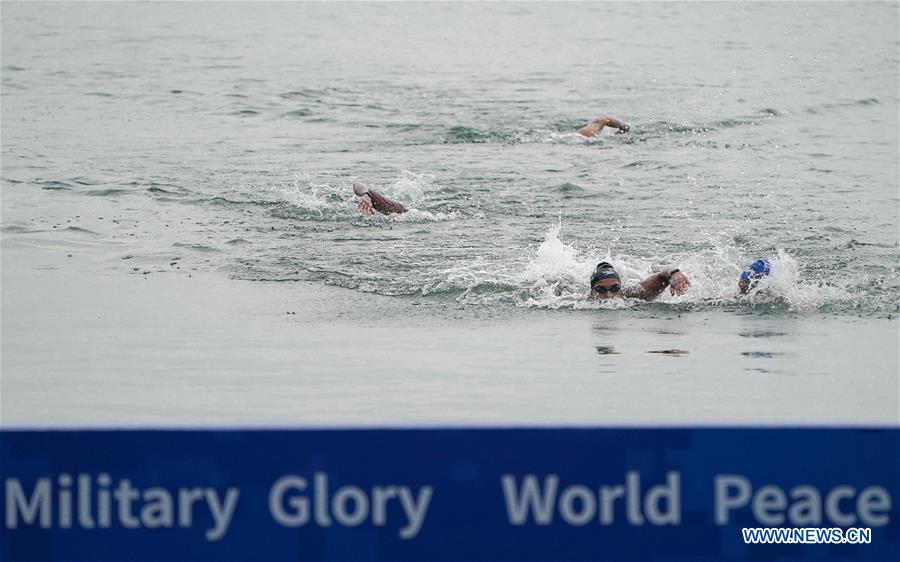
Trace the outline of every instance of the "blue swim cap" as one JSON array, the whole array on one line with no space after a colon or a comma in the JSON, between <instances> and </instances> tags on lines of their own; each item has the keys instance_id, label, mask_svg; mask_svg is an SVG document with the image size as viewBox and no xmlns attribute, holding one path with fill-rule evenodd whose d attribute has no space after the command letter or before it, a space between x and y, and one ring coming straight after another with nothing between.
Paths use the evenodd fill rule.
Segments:
<instances>
[{"instance_id":1,"label":"blue swim cap","mask_svg":"<svg viewBox=\"0 0 900 562\"><path fill-rule=\"evenodd\" d=\"M757 281L770 274L770 262L764 258L753 263L742 272L740 279L742 281L748 282L752 280Z\"/></svg>"}]
</instances>

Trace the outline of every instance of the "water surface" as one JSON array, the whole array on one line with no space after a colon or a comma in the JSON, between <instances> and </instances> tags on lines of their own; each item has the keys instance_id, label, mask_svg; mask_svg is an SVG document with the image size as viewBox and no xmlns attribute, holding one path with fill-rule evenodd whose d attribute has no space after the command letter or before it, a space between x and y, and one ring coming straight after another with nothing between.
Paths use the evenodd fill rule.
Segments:
<instances>
[{"instance_id":1,"label":"water surface","mask_svg":"<svg viewBox=\"0 0 900 562\"><path fill-rule=\"evenodd\" d=\"M878 389L897 395L898 229L898 7L894 3L434 4L82 4L4 3L2 26L2 195L4 410L9 410L9 380L47 369L44 358L70 365L78 346L54 345L16 302L47 303L35 292L41 278L85 288L78 296L100 310L111 302L100 279L212 273L239 282L241 298L282 281L320 292L325 311L308 317L307 344L346 309L338 301L354 302L356 321L380 322L392 340L428 347L455 337L467 342L442 377L476 375L502 355L499 343L519 336L538 357L514 364L537 379L511 380L483 390L496 399L575 369L598 369L599 375L627 377L681 360L697 372L767 376L829 374L849 387L860 372L877 372L875 385L852 404L850 419L896 419L897 407L878 398ZM663 265L677 265L694 281L690 293L650 303L583 301L591 268L603 258L614 262L628 280L637 280ZM577 421L647 419L727 419L737 387L728 396L691 392L693 407L668 416L655 401L571 416ZM403 216L359 216L350 185L362 180L413 208ZM819 414L787 414L814 400L797 386L758 417L826 421L846 404L836 395ZM738 296L736 278L747 264L764 256L773 262L773 274L753 296ZM630 133L585 140L572 131L603 112L630 123ZM494 417L492 408L474 406L464 420L530 420L531 406ZM651 330L678 317L688 336L670 341ZM480 321L507 327L495 338L464 338ZM129 352L121 350L98 363L112 380ZM622 339L599 337L590 326L625 322ZM454 419L453 401L433 398L434 420ZM179 366L139 353L128 360L169 371ZM70 305L62 324L78 332L83 310ZM682 379L671 378L651 386L683 397ZM327 412L348 397L337 390L317 403ZM394 365L374 363L361 371L387 377ZM166 357L180 339L152 339ZM580 340L578 353L570 352L561 333ZM445 326L425 336L405 326ZM565 421L558 403L542 419ZM125 327L105 326L92 333L98 339ZM202 304L180 301L193 314L204 317ZM239 331L241 314L233 313L226 327ZM155 287L158 310L173 312ZM259 387L233 373L246 393ZM293 297L287 291L278 293L288 311ZM341 352L337 336L322 349ZM622 381L591 379L603 389ZM365 419L394 419L386 412Z\"/></svg>"}]
</instances>

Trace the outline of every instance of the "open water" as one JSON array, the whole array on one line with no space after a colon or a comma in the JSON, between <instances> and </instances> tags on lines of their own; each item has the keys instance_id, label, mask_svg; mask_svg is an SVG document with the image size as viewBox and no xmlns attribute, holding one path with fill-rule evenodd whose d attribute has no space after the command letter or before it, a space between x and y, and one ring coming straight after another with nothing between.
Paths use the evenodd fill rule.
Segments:
<instances>
[{"instance_id":1,"label":"open water","mask_svg":"<svg viewBox=\"0 0 900 562\"><path fill-rule=\"evenodd\" d=\"M423 316L519 321L552 312L555 323L607 314L647 320L697 314L728 327L734 317L767 316L780 322L779 334L826 319L833 326L851 318L884 321L885 344L864 358L896 385L898 295L900 291L898 232L898 5L894 3L588 3L584 4L2 3L2 231L5 274L42 252L73 255L89 273L118 276L212 271L235 280L306 283L353 294L386 297L358 314L401 323L413 303ZM584 302L591 270L599 260L611 260L632 281L663 265L678 265L694 283L689 293L653 302ZM408 215L359 216L350 185L359 180L412 207ZM631 132L585 140L573 131L601 113L629 122ZM774 271L753 295L738 296L736 279L747 263L766 257ZM17 318L5 312L5 328L15 330ZM728 365L728 359L710 358L707 366ZM814 348L798 342L800 356Z\"/></svg>"}]
</instances>

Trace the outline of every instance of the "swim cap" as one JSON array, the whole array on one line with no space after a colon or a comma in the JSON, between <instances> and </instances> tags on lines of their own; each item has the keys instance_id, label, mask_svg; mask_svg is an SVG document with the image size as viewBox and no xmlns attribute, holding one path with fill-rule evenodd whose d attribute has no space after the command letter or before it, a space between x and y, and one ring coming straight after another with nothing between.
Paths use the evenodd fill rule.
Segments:
<instances>
[{"instance_id":1,"label":"swim cap","mask_svg":"<svg viewBox=\"0 0 900 562\"><path fill-rule=\"evenodd\" d=\"M757 281L770 274L770 265L769 261L765 259L760 259L748 266L742 273L740 277L741 281L749 282L752 280Z\"/></svg>"},{"instance_id":2,"label":"swim cap","mask_svg":"<svg viewBox=\"0 0 900 562\"><path fill-rule=\"evenodd\" d=\"M620 277L611 264L607 262L601 262L596 267L595 271L592 275L590 281L591 286L593 289L594 284L603 279L613 278L620 282Z\"/></svg>"}]
</instances>

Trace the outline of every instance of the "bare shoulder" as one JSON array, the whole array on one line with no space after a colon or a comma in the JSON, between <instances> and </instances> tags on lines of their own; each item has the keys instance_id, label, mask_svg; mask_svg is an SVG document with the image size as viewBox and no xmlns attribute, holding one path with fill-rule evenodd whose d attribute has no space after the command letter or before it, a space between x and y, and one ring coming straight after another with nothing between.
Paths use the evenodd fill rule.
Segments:
<instances>
[{"instance_id":1,"label":"bare shoulder","mask_svg":"<svg viewBox=\"0 0 900 562\"><path fill-rule=\"evenodd\" d=\"M577 130L577 133L585 137L594 137L601 128L597 123L593 122L588 124Z\"/></svg>"}]
</instances>

